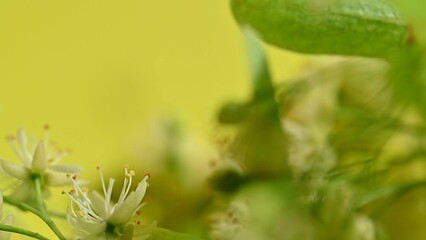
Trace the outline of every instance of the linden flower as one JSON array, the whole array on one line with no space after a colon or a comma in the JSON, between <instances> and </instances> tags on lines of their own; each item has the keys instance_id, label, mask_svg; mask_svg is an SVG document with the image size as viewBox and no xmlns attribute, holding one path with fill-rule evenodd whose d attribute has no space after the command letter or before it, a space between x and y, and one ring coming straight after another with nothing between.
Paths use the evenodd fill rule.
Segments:
<instances>
[{"instance_id":1,"label":"linden flower","mask_svg":"<svg viewBox=\"0 0 426 240\"><path fill-rule=\"evenodd\" d=\"M9 225L13 224L14 219L12 215L8 215L5 219L1 221L1 224L5 225ZM0 231L0 240L6 240L10 239L11 233L11 232ZM1 192L0 193L0 219L2 219L2 212L3 200L3 196Z\"/></svg>"},{"instance_id":2,"label":"linden flower","mask_svg":"<svg viewBox=\"0 0 426 240\"><path fill-rule=\"evenodd\" d=\"M103 234L112 234L117 228L126 225L132 218L137 211L144 205L142 201L145 195L148 185L147 181L150 175L146 174L142 181L138 185L134 191L130 191L132 183L132 179L135 174L131 169L130 172L126 166L125 170L125 176L123 186L118 201L114 204L111 199L115 179L111 178L109 180L108 186L106 187L101 169L97 168L101 179L104 196L95 191L88 192L87 189L80 187L75 180L75 177L70 178L74 186L73 190L64 193L69 196L71 200L70 209L67 215L68 221L71 225L86 237L91 236L97 236Z\"/></svg>"},{"instance_id":3,"label":"linden flower","mask_svg":"<svg viewBox=\"0 0 426 240\"><path fill-rule=\"evenodd\" d=\"M22 201L30 199L32 195L28 193L34 192L33 177L36 175L40 176L42 181L42 187L44 195L48 195L49 191L47 186L64 186L70 184L64 173L70 174L74 174L81 170L80 167L72 165L63 165L57 163L67 155L67 151L60 151L54 148L53 144L49 144L48 139L48 127L45 127L45 138L37 143L32 138L28 144L26 132L22 129L18 129L16 137L12 136L7 139L11 148L22 163L22 165L17 164L0 159L0 165L3 171L8 175L22 181L19 187L14 186L15 190L11 197Z\"/></svg>"}]
</instances>

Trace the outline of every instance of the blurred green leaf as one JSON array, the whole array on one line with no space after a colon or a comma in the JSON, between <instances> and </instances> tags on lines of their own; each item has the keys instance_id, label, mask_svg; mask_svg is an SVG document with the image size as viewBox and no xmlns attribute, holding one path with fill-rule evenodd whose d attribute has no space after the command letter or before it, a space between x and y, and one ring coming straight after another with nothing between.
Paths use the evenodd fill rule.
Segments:
<instances>
[{"instance_id":1,"label":"blurred green leaf","mask_svg":"<svg viewBox=\"0 0 426 240\"><path fill-rule=\"evenodd\" d=\"M248 175L266 177L275 176L289 171L287 160L287 139L282 128L278 103L275 98L275 92L267 62L263 49L250 28L243 29L247 48L249 63L249 68L251 72L252 96L248 102L239 104L235 103L225 105L221 111L220 118L222 123L232 123L237 124L239 131L236 138L232 144L231 151L233 156L243 167Z\"/></svg>"},{"instance_id":2,"label":"blurred green leaf","mask_svg":"<svg viewBox=\"0 0 426 240\"><path fill-rule=\"evenodd\" d=\"M259 33L262 40L273 45L298 52L324 54L355 55L377 57L387 57L400 50L407 42L407 26L394 7L384 0L264 0L231 0L231 6L236 20L243 26L249 26Z\"/></svg>"}]
</instances>

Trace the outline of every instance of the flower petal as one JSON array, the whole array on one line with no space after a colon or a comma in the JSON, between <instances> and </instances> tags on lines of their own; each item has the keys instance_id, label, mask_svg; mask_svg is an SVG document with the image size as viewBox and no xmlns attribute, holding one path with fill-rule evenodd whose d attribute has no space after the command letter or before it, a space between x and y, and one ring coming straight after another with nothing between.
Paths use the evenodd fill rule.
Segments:
<instances>
[{"instance_id":1,"label":"flower petal","mask_svg":"<svg viewBox=\"0 0 426 240\"><path fill-rule=\"evenodd\" d=\"M27 179L29 174L28 169L20 165L6 161L0 159L0 163L3 170L9 175L21 180L25 180Z\"/></svg>"},{"instance_id":2,"label":"flower petal","mask_svg":"<svg viewBox=\"0 0 426 240\"><path fill-rule=\"evenodd\" d=\"M52 165L48 167L50 169L57 172L73 174L74 173L76 173L82 170L82 167L74 165L60 164L62 165Z\"/></svg>"},{"instance_id":3,"label":"flower petal","mask_svg":"<svg viewBox=\"0 0 426 240\"><path fill-rule=\"evenodd\" d=\"M31 161L31 155L28 151L27 144L27 136L24 130L25 129L20 128L17 132L17 140L19 145L21 149L21 153L22 153L21 157L24 164L29 164Z\"/></svg>"},{"instance_id":4,"label":"flower petal","mask_svg":"<svg viewBox=\"0 0 426 240\"><path fill-rule=\"evenodd\" d=\"M137 199L139 199L139 203L141 202L145 195L147 187L148 187L148 183L147 181L149 177L149 175L145 175L144 179L139 183L136 189Z\"/></svg>"},{"instance_id":5,"label":"flower petal","mask_svg":"<svg viewBox=\"0 0 426 240\"><path fill-rule=\"evenodd\" d=\"M32 168L34 172L43 173L45 170L47 166L47 161L45 151L45 145L43 141L40 141L38 144L34 153L32 164Z\"/></svg>"},{"instance_id":6,"label":"flower petal","mask_svg":"<svg viewBox=\"0 0 426 240\"><path fill-rule=\"evenodd\" d=\"M81 219L72 217L70 214L67 214L67 219L69 223L73 228L78 229L78 230L87 234L98 234L103 232L106 230L107 224L106 222L89 222L82 220Z\"/></svg>"},{"instance_id":7,"label":"flower petal","mask_svg":"<svg viewBox=\"0 0 426 240\"><path fill-rule=\"evenodd\" d=\"M13 215L9 215L2 221L1 222L2 224L7 225L12 225L14 221L14 219Z\"/></svg>"},{"instance_id":8,"label":"flower petal","mask_svg":"<svg viewBox=\"0 0 426 240\"><path fill-rule=\"evenodd\" d=\"M65 173L60 173L52 171L48 169L44 174L45 175L46 183L49 186L66 186L70 184L70 182Z\"/></svg>"},{"instance_id":9,"label":"flower petal","mask_svg":"<svg viewBox=\"0 0 426 240\"><path fill-rule=\"evenodd\" d=\"M121 204L117 204L114 209L113 212L108 220L109 223L114 225L116 226L120 226L125 224L130 221L130 220L133 216L138 208L139 202L137 202L137 196L135 192L131 192L128 196Z\"/></svg>"},{"instance_id":10,"label":"flower petal","mask_svg":"<svg viewBox=\"0 0 426 240\"><path fill-rule=\"evenodd\" d=\"M138 185L137 189L129 194L127 198L120 204L116 205L113 213L109 219L109 223L116 225L122 225L128 222L133 216L138 209L145 195L148 186L147 179L150 177L147 174L142 181Z\"/></svg>"},{"instance_id":11,"label":"flower petal","mask_svg":"<svg viewBox=\"0 0 426 240\"><path fill-rule=\"evenodd\" d=\"M31 203L35 198L34 194L34 190L33 185L31 181L23 181L10 196L12 198L16 200L21 201L27 203Z\"/></svg>"},{"instance_id":12,"label":"flower petal","mask_svg":"<svg viewBox=\"0 0 426 240\"><path fill-rule=\"evenodd\" d=\"M89 191L89 196L92 203L93 210L98 214L101 218L106 219L108 216L109 209L106 209L105 199L96 191L91 191L90 193Z\"/></svg>"}]
</instances>

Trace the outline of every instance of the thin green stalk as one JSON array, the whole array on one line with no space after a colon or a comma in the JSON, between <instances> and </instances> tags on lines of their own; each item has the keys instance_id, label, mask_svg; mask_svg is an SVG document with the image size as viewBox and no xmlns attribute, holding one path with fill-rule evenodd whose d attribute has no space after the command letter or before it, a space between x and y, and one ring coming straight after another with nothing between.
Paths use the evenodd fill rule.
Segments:
<instances>
[{"instance_id":1,"label":"thin green stalk","mask_svg":"<svg viewBox=\"0 0 426 240\"><path fill-rule=\"evenodd\" d=\"M3 196L3 202L16 207L24 211L28 211L32 213L37 216L47 224L52 230L61 240L65 240L66 239L59 230L55 224L48 215L43 214L43 213L36 209L22 202L16 200L12 198L5 196Z\"/></svg>"},{"instance_id":2,"label":"thin green stalk","mask_svg":"<svg viewBox=\"0 0 426 240\"><path fill-rule=\"evenodd\" d=\"M65 236L64 236L51 218L42 197L41 182L41 176L37 175L35 175L33 179L35 187L36 197L41 219L46 223L57 236L58 238L62 240L66 240Z\"/></svg>"},{"instance_id":3,"label":"thin green stalk","mask_svg":"<svg viewBox=\"0 0 426 240\"><path fill-rule=\"evenodd\" d=\"M3 196L3 202L16 207L24 211L28 211L36 215L41 218L42 218L41 213L36 209L22 202L16 200L12 198L5 196Z\"/></svg>"},{"instance_id":4,"label":"thin green stalk","mask_svg":"<svg viewBox=\"0 0 426 240\"><path fill-rule=\"evenodd\" d=\"M40 175L36 174L33 179L35 187L36 198L38 210L44 215L47 215L48 213L42 197L41 180L41 179Z\"/></svg>"},{"instance_id":5,"label":"thin green stalk","mask_svg":"<svg viewBox=\"0 0 426 240\"><path fill-rule=\"evenodd\" d=\"M0 230L3 231L11 232L23 235L37 239L44 240L49 240L48 238L38 233L34 232L28 230L13 226L8 225L0 224Z\"/></svg>"}]
</instances>

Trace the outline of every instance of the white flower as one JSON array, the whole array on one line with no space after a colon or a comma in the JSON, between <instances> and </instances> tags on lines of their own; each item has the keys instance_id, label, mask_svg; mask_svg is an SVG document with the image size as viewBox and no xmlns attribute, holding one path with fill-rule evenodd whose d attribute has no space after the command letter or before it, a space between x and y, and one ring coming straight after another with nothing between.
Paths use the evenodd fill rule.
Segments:
<instances>
[{"instance_id":1,"label":"white flower","mask_svg":"<svg viewBox=\"0 0 426 240\"><path fill-rule=\"evenodd\" d=\"M49 143L48 137L49 133L48 127L45 127L45 138L37 143L33 138L28 143L26 132L22 129L18 129L17 136L8 137L9 144L20 161L21 161L22 165L17 164L0 159L1 168L6 174L15 178L21 181L21 185L17 187L15 185L15 190L11 197L12 197L18 200L25 200L30 198L34 188L33 183L33 178L36 174L40 176L42 180L42 186L44 195L49 194L48 186L64 186L69 184L68 180L65 176L65 174L74 174L81 170L79 166L58 164L68 153L65 151L61 151L56 149L53 144Z\"/></svg>"},{"instance_id":2,"label":"white flower","mask_svg":"<svg viewBox=\"0 0 426 240\"><path fill-rule=\"evenodd\" d=\"M71 198L71 204L67 216L69 224L85 236L95 236L106 233L108 231L114 231L117 227L121 227L125 225L131 220L134 215L143 205L142 201L145 195L148 185L147 181L150 174L146 174L142 181L138 185L134 191L130 191L132 183L132 179L135 174L131 169L130 172L126 166L125 170L125 176L123 186L118 201L114 204L111 199L115 179L111 178L109 180L108 186L106 186L101 169L98 167L97 169L100 175L104 196L95 191L89 191L79 186L75 180L75 177L70 178L74 187L70 192L63 192Z\"/></svg>"},{"instance_id":3,"label":"white flower","mask_svg":"<svg viewBox=\"0 0 426 240\"><path fill-rule=\"evenodd\" d=\"M249 214L249 207L245 201L234 201L230 203L228 210L224 213L220 213L215 216L211 219L213 220L211 227L210 236L212 239L223 240L235 239L235 237L239 232L243 230L244 226Z\"/></svg>"},{"instance_id":4,"label":"white flower","mask_svg":"<svg viewBox=\"0 0 426 240\"><path fill-rule=\"evenodd\" d=\"M356 239L369 240L375 240L376 238L376 232L374 223L368 216L359 214L355 216L354 221L354 225L355 231L354 236L358 236L357 237Z\"/></svg>"},{"instance_id":5,"label":"white flower","mask_svg":"<svg viewBox=\"0 0 426 240\"><path fill-rule=\"evenodd\" d=\"M12 215L8 215L6 218L1 221L1 224L5 225L9 225L13 224L14 218ZM0 232L0 240L9 240L11 235L11 232L1 231ZM0 220L3 218L2 213L3 200L3 196L1 192L0 193Z\"/></svg>"}]
</instances>

